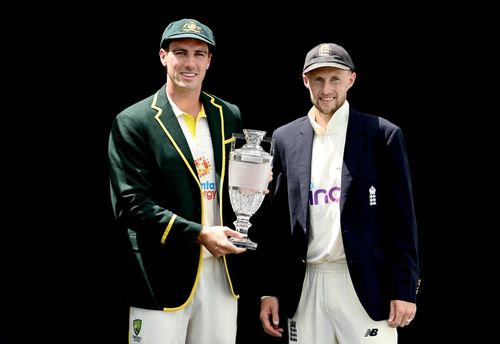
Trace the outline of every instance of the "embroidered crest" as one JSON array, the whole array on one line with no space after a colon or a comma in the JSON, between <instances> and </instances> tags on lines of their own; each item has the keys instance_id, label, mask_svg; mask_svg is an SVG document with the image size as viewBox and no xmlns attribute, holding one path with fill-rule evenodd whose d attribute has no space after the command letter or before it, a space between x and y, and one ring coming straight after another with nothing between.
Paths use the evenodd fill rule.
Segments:
<instances>
[{"instance_id":1,"label":"embroidered crest","mask_svg":"<svg viewBox=\"0 0 500 344\"><path fill-rule=\"evenodd\" d=\"M376 188L372 185L369 190L369 205L372 206L377 204L376 199Z\"/></svg>"},{"instance_id":2,"label":"embroidered crest","mask_svg":"<svg viewBox=\"0 0 500 344\"><path fill-rule=\"evenodd\" d=\"M135 335L138 335L140 333L142 325L142 320L140 319L134 319L133 322L133 328Z\"/></svg>"}]
</instances>

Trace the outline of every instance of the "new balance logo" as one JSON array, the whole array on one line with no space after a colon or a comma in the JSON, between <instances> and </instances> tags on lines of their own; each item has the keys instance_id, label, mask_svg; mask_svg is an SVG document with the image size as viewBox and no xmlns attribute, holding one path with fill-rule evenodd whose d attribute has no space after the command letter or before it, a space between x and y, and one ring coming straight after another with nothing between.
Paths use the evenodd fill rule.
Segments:
<instances>
[{"instance_id":1,"label":"new balance logo","mask_svg":"<svg viewBox=\"0 0 500 344\"><path fill-rule=\"evenodd\" d=\"M372 336L376 336L378 333L378 329L376 328L372 329L367 329L366 333L365 333L364 337Z\"/></svg>"}]
</instances>

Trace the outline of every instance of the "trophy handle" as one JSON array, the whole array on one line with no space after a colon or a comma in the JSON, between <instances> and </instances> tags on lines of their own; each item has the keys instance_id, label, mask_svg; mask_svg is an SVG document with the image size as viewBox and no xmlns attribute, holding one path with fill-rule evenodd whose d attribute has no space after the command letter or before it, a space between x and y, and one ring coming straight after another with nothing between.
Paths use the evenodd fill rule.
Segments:
<instances>
[{"instance_id":1,"label":"trophy handle","mask_svg":"<svg viewBox=\"0 0 500 344\"><path fill-rule=\"evenodd\" d=\"M237 139L246 140L246 135L242 133L232 133L233 141L232 139L231 146L231 151L234 151L236 148L236 143ZM269 151L268 153L272 156L274 156L274 138L273 138L269 136L266 136L261 139L261 142L265 142L269 143Z\"/></svg>"},{"instance_id":2,"label":"trophy handle","mask_svg":"<svg viewBox=\"0 0 500 344\"><path fill-rule=\"evenodd\" d=\"M267 136L260 141L269 143L270 147L268 152L271 156L272 158L274 155L274 138ZM272 162L271 160L271 164L272 166Z\"/></svg>"}]
</instances>

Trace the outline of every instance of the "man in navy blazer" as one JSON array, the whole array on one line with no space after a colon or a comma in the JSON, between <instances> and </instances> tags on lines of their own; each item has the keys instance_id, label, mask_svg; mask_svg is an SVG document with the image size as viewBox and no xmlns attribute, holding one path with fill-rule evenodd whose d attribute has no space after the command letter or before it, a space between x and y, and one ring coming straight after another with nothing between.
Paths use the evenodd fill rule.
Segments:
<instances>
[{"instance_id":1,"label":"man in navy blazer","mask_svg":"<svg viewBox=\"0 0 500 344\"><path fill-rule=\"evenodd\" d=\"M397 327L407 326L416 314L416 296L419 280L417 229L408 159L401 129L384 118L361 113L349 107L347 92L354 83L356 76L351 58L344 48L336 44L324 43L313 48L306 56L303 74L304 85L309 89L313 106L307 115L277 129L273 134L275 145L270 203L268 209L264 206L252 235L258 243L257 252L261 258L260 280L261 304L260 318L265 332L280 338L284 331L280 321L280 310L287 318L289 343L361 343L369 337L371 343L397 343Z\"/></svg>"}]
</instances>

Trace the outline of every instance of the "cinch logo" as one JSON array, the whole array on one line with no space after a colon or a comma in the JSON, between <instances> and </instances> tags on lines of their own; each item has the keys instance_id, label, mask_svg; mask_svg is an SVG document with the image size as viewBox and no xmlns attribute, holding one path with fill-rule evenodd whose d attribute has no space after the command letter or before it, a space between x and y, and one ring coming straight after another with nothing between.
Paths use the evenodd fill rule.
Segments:
<instances>
[{"instance_id":1,"label":"cinch logo","mask_svg":"<svg viewBox=\"0 0 500 344\"><path fill-rule=\"evenodd\" d=\"M314 189L312 182L311 185L309 195L309 205L322 205L330 203L335 203L340 201L340 196L341 188L337 186L332 186L329 190L321 188Z\"/></svg>"}]
</instances>

